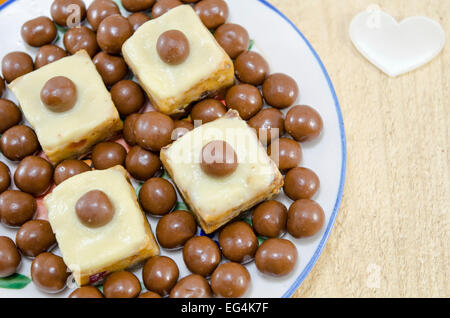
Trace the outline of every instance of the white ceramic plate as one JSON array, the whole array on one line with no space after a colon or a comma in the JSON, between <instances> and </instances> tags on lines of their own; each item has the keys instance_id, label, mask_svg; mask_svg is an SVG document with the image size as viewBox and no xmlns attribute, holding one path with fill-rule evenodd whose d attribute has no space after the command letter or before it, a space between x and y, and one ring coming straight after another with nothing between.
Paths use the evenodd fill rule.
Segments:
<instances>
[{"instance_id":1,"label":"white ceramic plate","mask_svg":"<svg viewBox=\"0 0 450 318\"><path fill-rule=\"evenodd\" d=\"M316 141L302 144L304 155L302 165L316 171L321 181L321 188L314 198L324 209L326 216L326 221L322 230L312 238L296 240L287 235L296 245L299 253L299 261L290 275L282 278L268 277L257 271L254 262L246 265L251 274L252 280L251 285L245 297L288 297L292 295L313 267L323 249L334 223L341 201L345 177L346 157L346 147L344 126L337 98L330 79L319 57L301 32L280 12L265 0L227 0L230 8L230 22L241 24L246 28L254 42L253 49L264 55L269 62L272 72L284 72L295 78L300 88L300 97L296 104L308 104L318 110L324 120L324 130L321 137ZM49 10L52 0L10 0L0 6L0 59L10 51L20 50L28 52L34 56L36 50L25 45L20 36L20 28L25 21L41 15L49 16ZM7 281L0 279L0 297L67 297L71 289L55 295L49 295L39 291L32 283L27 284L30 273L30 260L23 258L20 270L21 275ZM190 274L184 264L181 251L169 251L161 250L163 254L168 255L176 261L180 269L180 277ZM16 230L0 225L0 234L15 238ZM279 198L288 207L292 202L282 194ZM155 229L157 220L149 218L152 228ZM141 280L141 269L136 269L135 273ZM7 98L16 101L12 93L8 92ZM2 287L24 287L20 289L1 288ZM0 158L4 163L8 161L0 154ZM90 4L93 0L85 0L86 5ZM15 166L9 162L11 169ZM59 254L56 248L53 252ZM63 46L60 39L59 45Z\"/></svg>"}]
</instances>

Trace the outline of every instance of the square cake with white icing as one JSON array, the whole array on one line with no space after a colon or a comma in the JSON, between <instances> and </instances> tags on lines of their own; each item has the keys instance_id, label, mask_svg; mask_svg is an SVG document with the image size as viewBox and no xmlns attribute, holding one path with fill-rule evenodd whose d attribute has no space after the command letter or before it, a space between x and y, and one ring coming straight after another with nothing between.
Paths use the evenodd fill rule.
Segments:
<instances>
[{"instance_id":1,"label":"square cake with white icing","mask_svg":"<svg viewBox=\"0 0 450 318\"><path fill-rule=\"evenodd\" d=\"M159 249L147 220L139 205L135 191L129 182L126 171L121 165L105 170L98 170L86 172L69 178L56 187L43 201L48 211L49 221L54 232L65 263L72 272L78 286L93 283L108 273L125 269L148 258L159 254ZM89 206L95 206L94 213L90 214Z\"/></svg>"},{"instance_id":2,"label":"square cake with white icing","mask_svg":"<svg viewBox=\"0 0 450 318\"><path fill-rule=\"evenodd\" d=\"M52 163L56 164L65 159L79 156L88 152L93 145L118 133L122 128L122 123L119 114L103 81L89 55L83 50L72 56L66 57L40 68L13 81L9 86L17 98L25 117L34 129L44 151ZM51 91L46 90L50 99L45 103L42 96L44 89L50 81L63 76L72 85L75 96L69 94L61 97L57 102L68 102L64 98L69 99L70 105L54 105L55 99ZM56 85L64 85L56 79Z\"/></svg>"},{"instance_id":3,"label":"square cake with white icing","mask_svg":"<svg viewBox=\"0 0 450 318\"><path fill-rule=\"evenodd\" d=\"M161 152L161 160L187 203L196 216L199 223L206 233L211 233L237 216L242 212L251 208L257 204L278 194L283 186L283 178L275 164L268 156L265 149L259 141L254 130L249 127L245 121L241 119L236 111L230 110L226 115L214 121L196 128L165 148ZM205 154L209 146L218 142L225 145L235 157L231 156L230 164L210 166L205 165ZM218 152L213 150L213 154Z\"/></svg>"},{"instance_id":4,"label":"square cake with white icing","mask_svg":"<svg viewBox=\"0 0 450 318\"><path fill-rule=\"evenodd\" d=\"M122 48L124 58L133 71L155 107L161 112L171 115L183 112L186 107L191 103L230 86L234 83L234 67L230 58L217 42L212 34L203 24L190 5L181 5L172 9L160 17L147 22L140 27L131 38L126 41ZM174 30L181 31L187 40L188 52L181 63L174 65L167 63L161 57L157 48L160 37L163 33Z\"/></svg>"}]
</instances>

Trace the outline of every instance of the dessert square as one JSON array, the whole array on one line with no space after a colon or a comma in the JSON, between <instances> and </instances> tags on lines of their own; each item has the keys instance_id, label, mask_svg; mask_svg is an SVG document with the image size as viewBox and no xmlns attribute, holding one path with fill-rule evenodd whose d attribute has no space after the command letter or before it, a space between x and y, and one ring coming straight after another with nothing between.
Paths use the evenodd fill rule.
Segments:
<instances>
[{"instance_id":1,"label":"dessert square","mask_svg":"<svg viewBox=\"0 0 450 318\"><path fill-rule=\"evenodd\" d=\"M85 154L95 144L114 135L122 129L122 123L109 93L88 54L83 50L74 55L61 59L23 76L12 82L9 86L17 98L25 117L35 130L42 148L52 163L56 164L65 159ZM47 108L41 100L40 94L42 89L48 80L57 76L65 76L75 84L77 92L77 99L72 109L64 112L55 112Z\"/></svg>"},{"instance_id":2,"label":"dessert square","mask_svg":"<svg viewBox=\"0 0 450 318\"><path fill-rule=\"evenodd\" d=\"M200 225L206 233L211 233L243 212L249 209L262 201L273 197L279 193L283 184L283 178L275 164L268 156L265 149L259 141L254 130L249 127L245 121L241 119L236 111L230 110L225 116L195 129L165 148L161 152L161 160L187 203L196 216ZM224 141L232 146L237 156L238 167L232 174L224 177L216 177L206 174L201 167L200 163L203 147L209 143L216 140Z\"/></svg>"},{"instance_id":3,"label":"dessert square","mask_svg":"<svg viewBox=\"0 0 450 318\"><path fill-rule=\"evenodd\" d=\"M198 100L232 85L234 81L234 67L230 58L217 42L212 34L203 24L190 5L182 5L173 9L156 19L151 20L140 27L131 38L126 41L122 48L124 58L140 82L153 104L159 111L170 115L180 113L192 102ZM165 63L157 53L157 42L160 35L169 30L177 30L182 31L189 41L190 53L186 60L178 65L170 65Z\"/></svg>"},{"instance_id":4,"label":"dessert square","mask_svg":"<svg viewBox=\"0 0 450 318\"><path fill-rule=\"evenodd\" d=\"M59 185L43 200L48 211L49 221L56 236L57 241L65 262L72 272L77 284L82 285L94 282L107 273L122 270L150 257L159 254L159 248L155 240L147 220L138 203L135 191L128 180L126 171L121 165L105 170L98 170L86 172L67 179ZM100 227L95 228L86 226L79 219L75 208L78 201L83 195L94 190L103 191L109 198L114 208L114 215L108 223Z\"/></svg>"}]
</instances>

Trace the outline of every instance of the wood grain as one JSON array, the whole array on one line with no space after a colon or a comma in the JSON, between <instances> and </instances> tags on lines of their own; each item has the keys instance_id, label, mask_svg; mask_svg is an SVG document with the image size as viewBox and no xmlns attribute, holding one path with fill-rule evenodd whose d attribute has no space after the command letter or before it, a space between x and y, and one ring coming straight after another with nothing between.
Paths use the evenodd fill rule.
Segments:
<instances>
[{"instance_id":1,"label":"wood grain","mask_svg":"<svg viewBox=\"0 0 450 318\"><path fill-rule=\"evenodd\" d=\"M289 17L301 30L317 50L328 70L335 86L342 107L348 140L348 155L347 178L342 206L328 243L318 262L294 296L303 297L450 297L449 258L450 224L449 220L450 200L449 152L450 118L450 41L440 56L420 69L395 79L389 78L365 60L354 48L348 36L348 27L352 17L372 4L377 4L399 20L412 15L426 15L439 21L450 35L450 1L435 0L269 0Z\"/></svg>"},{"instance_id":2,"label":"wood grain","mask_svg":"<svg viewBox=\"0 0 450 318\"><path fill-rule=\"evenodd\" d=\"M348 141L348 155L347 178L342 206L328 243L317 264L294 296L299 297L450 297L449 264L449 221L450 199L449 183L450 71L449 41L442 54L430 63L418 70L394 79L389 78L364 59L353 46L348 35L349 23L354 15L375 3L399 20L415 15L426 15L440 22L450 35L450 1L432 0L269 0L297 25L317 50L329 72L335 86L342 108Z\"/></svg>"}]
</instances>

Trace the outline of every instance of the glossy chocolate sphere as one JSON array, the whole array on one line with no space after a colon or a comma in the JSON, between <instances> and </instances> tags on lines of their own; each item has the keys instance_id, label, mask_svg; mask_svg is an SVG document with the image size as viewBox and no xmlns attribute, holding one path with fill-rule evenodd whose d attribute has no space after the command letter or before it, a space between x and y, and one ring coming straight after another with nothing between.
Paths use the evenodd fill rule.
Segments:
<instances>
[{"instance_id":1,"label":"glossy chocolate sphere","mask_svg":"<svg viewBox=\"0 0 450 318\"><path fill-rule=\"evenodd\" d=\"M257 86L262 84L270 71L269 66L267 62L259 53L251 51L245 51L236 58L235 65L235 72L237 77L241 82Z\"/></svg>"},{"instance_id":2,"label":"glossy chocolate sphere","mask_svg":"<svg viewBox=\"0 0 450 318\"><path fill-rule=\"evenodd\" d=\"M4 278L10 276L15 273L21 262L21 258L20 254L13 241L9 238L5 236L0 236L0 278Z\"/></svg>"},{"instance_id":3,"label":"glossy chocolate sphere","mask_svg":"<svg viewBox=\"0 0 450 318\"><path fill-rule=\"evenodd\" d=\"M237 24L227 23L220 26L216 31L214 35L217 41L231 58L234 59L238 57L242 53L248 49L250 41L249 35L246 29Z\"/></svg>"},{"instance_id":4,"label":"glossy chocolate sphere","mask_svg":"<svg viewBox=\"0 0 450 318\"><path fill-rule=\"evenodd\" d=\"M35 61L35 68L38 69L44 66L63 58L67 56L67 53L61 48L57 46L52 44L41 46L36 54Z\"/></svg>"},{"instance_id":5,"label":"glossy chocolate sphere","mask_svg":"<svg viewBox=\"0 0 450 318\"><path fill-rule=\"evenodd\" d=\"M274 161L278 165L279 169L283 171L291 169L297 167L300 163L302 159L302 150L300 145L297 141L287 138L279 138L277 141L278 143L276 147L272 145L268 147L268 154Z\"/></svg>"},{"instance_id":6,"label":"glossy chocolate sphere","mask_svg":"<svg viewBox=\"0 0 450 318\"><path fill-rule=\"evenodd\" d=\"M101 293L99 289L93 286L84 286L79 288L78 288L72 292L69 296L69 298L85 298L83 299L92 298L104 298L103 294Z\"/></svg>"},{"instance_id":7,"label":"glossy chocolate sphere","mask_svg":"<svg viewBox=\"0 0 450 318\"><path fill-rule=\"evenodd\" d=\"M297 141L302 142L313 140L319 136L323 128L323 123L322 119L320 115L317 111L312 108L308 106L295 106L289 110L286 116L285 127L287 132Z\"/></svg>"},{"instance_id":8,"label":"glossy chocolate sphere","mask_svg":"<svg viewBox=\"0 0 450 318\"><path fill-rule=\"evenodd\" d=\"M127 171L136 179L143 181L145 181L153 177L156 172L160 170L162 164L159 158L159 156L138 146L133 146L135 147L131 148L126 157L126 161L125 162Z\"/></svg>"},{"instance_id":9,"label":"glossy chocolate sphere","mask_svg":"<svg viewBox=\"0 0 450 318\"><path fill-rule=\"evenodd\" d=\"M194 8L196 13L200 18L205 26L209 29L215 29L226 22L229 14L229 9L227 3L223 0L202 0L196 4Z\"/></svg>"},{"instance_id":10,"label":"glossy chocolate sphere","mask_svg":"<svg viewBox=\"0 0 450 318\"><path fill-rule=\"evenodd\" d=\"M20 191L14 190L8 190L0 194L0 218L1 222L9 226L17 227L22 225L33 217L35 213L37 208L37 204L35 198L29 194Z\"/></svg>"},{"instance_id":11,"label":"glossy chocolate sphere","mask_svg":"<svg viewBox=\"0 0 450 318\"><path fill-rule=\"evenodd\" d=\"M170 258L165 256L154 256L147 261L144 266L142 274L143 280L145 286L148 290L156 293L162 296L168 295L177 282L179 275L179 271L178 267L174 261Z\"/></svg>"},{"instance_id":12,"label":"glossy chocolate sphere","mask_svg":"<svg viewBox=\"0 0 450 318\"><path fill-rule=\"evenodd\" d=\"M39 47L44 45L49 44L54 40L57 34L57 29L52 20L47 17L42 16L28 21L23 25L21 29L21 33L22 37L27 44L34 47Z\"/></svg>"},{"instance_id":13,"label":"glossy chocolate sphere","mask_svg":"<svg viewBox=\"0 0 450 318\"><path fill-rule=\"evenodd\" d=\"M141 286L139 281L137 277L133 274L127 271L120 271L111 274L107 277L103 286L103 291L106 298L134 298L138 297L141 291Z\"/></svg>"},{"instance_id":14,"label":"glossy chocolate sphere","mask_svg":"<svg viewBox=\"0 0 450 318\"><path fill-rule=\"evenodd\" d=\"M118 56L110 55L105 52L99 52L93 59L93 61L104 82L107 86L111 86L115 84L124 78L128 74L129 70L127 65L122 57Z\"/></svg>"},{"instance_id":15,"label":"glossy chocolate sphere","mask_svg":"<svg viewBox=\"0 0 450 318\"><path fill-rule=\"evenodd\" d=\"M150 21L150 18L146 13L142 12L137 12L132 14L127 18L134 31L136 31L140 26L149 21Z\"/></svg>"},{"instance_id":16,"label":"glossy chocolate sphere","mask_svg":"<svg viewBox=\"0 0 450 318\"><path fill-rule=\"evenodd\" d=\"M56 113L60 113L68 111L72 109L75 105L77 101L78 97L77 87L74 82L70 79L66 77L62 76L57 76L48 80L45 84L41 91L40 97L43 104L51 111Z\"/></svg>"},{"instance_id":17,"label":"glossy chocolate sphere","mask_svg":"<svg viewBox=\"0 0 450 318\"><path fill-rule=\"evenodd\" d=\"M282 112L277 109L273 108L267 108L260 111L248 121L249 126L255 129L258 136L261 142L266 145L276 139L284 133L284 116Z\"/></svg>"},{"instance_id":18,"label":"glossy chocolate sphere","mask_svg":"<svg viewBox=\"0 0 450 318\"><path fill-rule=\"evenodd\" d=\"M220 178L226 177L234 173L239 165L238 160L236 153L231 145L226 142L222 140L214 140L205 145L202 150L201 162L200 165L203 172L208 175L213 177Z\"/></svg>"},{"instance_id":19,"label":"glossy chocolate sphere","mask_svg":"<svg viewBox=\"0 0 450 318\"><path fill-rule=\"evenodd\" d=\"M210 276L216 267L217 267L221 260L221 253L216 243L211 239L205 236L197 236L188 240L185 245L183 249L183 258L188 269L193 273L198 274L205 277Z\"/></svg>"},{"instance_id":20,"label":"glossy chocolate sphere","mask_svg":"<svg viewBox=\"0 0 450 318\"><path fill-rule=\"evenodd\" d=\"M254 256L258 247L258 240L250 225L243 221L238 221L226 225L221 231L219 237L219 242L223 255L228 259L234 262L242 263L251 260Z\"/></svg>"},{"instance_id":21,"label":"glossy chocolate sphere","mask_svg":"<svg viewBox=\"0 0 450 318\"><path fill-rule=\"evenodd\" d=\"M159 0L153 5L152 12L152 18L155 19L159 17L170 10L171 9L183 4L178 0Z\"/></svg>"},{"instance_id":22,"label":"glossy chocolate sphere","mask_svg":"<svg viewBox=\"0 0 450 318\"><path fill-rule=\"evenodd\" d=\"M10 160L15 161L21 160L27 156L34 154L39 148L39 143L37 137L35 133L30 127L22 125L11 127L11 128L5 131L1 137L0 142L0 148L4 156Z\"/></svg>"},{"instance_id":23,"label":"glossy chocolate sphere","mask_svg":"<svg viewBox=\"0 0 450 318\"><path fill-rule=\"evenodd\" d=\"M305 199L309 199L313 197L319 189L320 185L320 181L317 175L311 170L307 168L297 167L292 169L287 173L285 177L284 190L286 195L293 200Z\"/></svg>"},{"instance_id":24,"label":"glossy chocolate sphere","mask_svg":"<svg viewBox=\"0 0 450 318\"><path fill-rule=\"evenodd\" d=\"M251 279L248 271L243 265L236 263L231 262L222 264L216 269L212 275L211 280L211 286L213 291L215 295L226 298L235 298L243 296L247 290L250 284Z\"/></svg>"},{"instance_id":25,"label":"glossy chocolate sphere","mask_svg":"<svg viewBox=\"0 0 450 318\"><path fill-rule=\"evenodd\" d=\"M76 22L81 22L86 19L87 12L86 11L86 6L82 0L55 0L52 4L50 10L53 21L59 25L64 27L70 24L76 24ZM74 7L74 5L79 7Z\"/></svg>"},{"instance_id":26,"label":"glossy chocolate sphere","mask_svg":"<svg viewBox=\"0 0 450 318\"><path fill-rule=\"evenodd\" d=\"M92 228L98 228L104 226L110 222L113 218L115 214L115 208L110 198L107 194L102 191L98 190L93 190L86 193L77 200L75 207L75 211L80 222L87 227Z\"/></svg>"},{"instance_id":27,"label":"glossy chocolate sphere","mask_svg":"<svg viewBox=\"0 0 450 318\"><path fill-rule=\"evenodd\" d=\"M111 89L110 93L114 103L120 114L120 115L125 116L138 112L144 105L145 100L145 96L143 91L141 87L136 82L129 80L122 80L115 84Z\"/></svg>"},{"instance_id":28,"label":"glossy chocolate sphere","mask_svg":"<svg viewBox=\"0 0 450 318\"><path fill-rule=\"evenodd\" d=\"M80 160L68 159L58 164L55 169L53 178L56 185L58 185L69 178L84 172L90 171L92 169L85 162Z\"/></svg>"},{"instance_id":29,"label":"glossy chocolate sphere","mask_svg":"<svg viewBox=\"0 0 450 318\"><path fill-rule=\"evenodd\" d=\"M2 70L3 76L7 83L11 82L17 78L29 73L34 70L34 64L31 56L26 53L22 52L11 52L4 56L2 60Z\"/></svg>"},{"instance_id":30,"label":"glossy chocolate sphere","mask_svg":"<svg viewBox=\"0 0 450 318\"><path fill-rule=\"evenodd\" d=\"M190 46L189 41L184 33L178 30L168 30L160 35L157 41L157 51L161 60L170 65L178 65L184 62L188 57L190 53Z\"/></svg>"},{"instance_id":31,"label":"glossy chocolate sphere","mask_svg":"<svg viewBox=\"0 0 450 318\"><path fill-rule=\"evenodd\" d=\"M187 276L180 280L173 288L170 294L170 298L212 298L212 293L211 288L208 282L205 278L201 276L196 274L191 275Z\"/></svg>"},{"instance_id":32,"label":"glossy chocolate sphere","mask_svg":"<svg viewBox=\"0 0 450 318\"><path fill-rule=\"evenodd\" d=\"M148 213L153 215L160 216L164 215L170 212L174 206L176 202L176 193L174 188L172 184L166 180L161 178L152 178L147 180L141 188L139 194L139 201L143 209Z\"/></svg>"},{"instance_id":33,"label":"glossy chocolate sphere","mask_svg":"<svg viewBox=\"0 0 450 318\"><path fill-rule=\"evenodd\" d=\"M277 201L273 200L269 200L262 203L257 206L254 211L252 217L253 228L255 232L262 236L269 237L279 237L286 230L287 214L287 208L281 203Z\"/></svg>"},{"instance_id":34,"label":"glossy chocolate sphere","mask_svg":"<svg viewBox=\"0 0 450 318\"><path fill-rule=\"evenodd\" d=\"M191 112L191 117L193 121L201 121L201 124L205 124L209 122L213 121L225 115L227 111L226 107L219 100L213 99L206 99L199 102L194 105Z\"/></svg>"},{"instance_id":35,"label":"glossy chocolate sphere","mask_svg":"<svg viewBox=\"0 0 450 318\"><path fill-rule=\"evenodd\" d=\"M238 111L241 118L245 120L249 119L258 113L261 109L263 105L263 100L259 89L254 86L247 84L240 84L234 86L229 89L226 95L226 104L229 109L234 109Z\"/></svg>"},{"instance_id":36,"label":"glossy chocolate sphere","mask_svg":"<svg viewBox=\"0 0 450 318\"><path fill-rule=\"evenodd\" d=\"M97 31L97 42L101 49L105 52L109 54L120 54L121 52L122 46L127 39L130 38L133 33L133 29L127 18L117 14L106 17L100 24Z\"/></svg>"},{"instance_id":37,"label":"glossy chocolate sphere","mask_svg":"<svg viewBox=\"0 0 450 318\"><path fill-rule=\"evenodd\" d=\"M118 143L114 142L104 142L97 144L94 148L92 152L92 161L95 168L99 170L103 170L119 165L124 165L127 154L126 150L123 146Z\"/></svg>"},{"instance_id":38,"label":"glossy chocolate sphere","mask_svg":"<svg viewBox=\"0 0 450 318\"><path fill-rule=\"evenodd\" d=\"M255 257L255 262L258 270L265 274L273 276L284 276L290 273L293 269L297 260L297 250L294 244L289 240L277 238L272 238L263 242L260 247L259 247Z\"/></svg>"},{"instance_id":39,"label":"glossy chocolate sphere","mask_svg":"<svg viewBox=\"0 0 450 318\"><path fill-rule=\"evenodd\" d=\"M197 231L197 224L192 214L186 211L175 211L162 217L159 221L156 228L156 235L159 243L162 247L170 249L176 248L184 245L186 241L195 235Z\"/></svg>"},{"instance_id":40,"label":"glossy chocolate sphere","mask_svg":"<svg viewBox=\"0 0 450 318\"><path fill-rule=\"evenodd\" d=\"M42 253L47 251L56 244L56 238L52 230L51 226L49 222L45 220L30 220L21 226L16 235L16 243L21 252L26 256L31 257L35 257Z\"/></svg>"},{"instance_id":41,"label":"glossy chocolate sphere","mask_svg":"<svg viewBox=\"0 0 450 318\"><path fill-rule=\"evenodd\" d=\"M11 178L10 171L8 166L2 162L0 162L0 194L7 190L11 184Z\"/></svg>"},{"instance_id":42,"label":"glossy chocolate sphere","mask_svg":"<svg viewBox=\"0 0 450 318\"><path fill-rule=\"evenodd\" d=\"M56 293L61 291L66 288L66 282L69 276L69 273L66 265L61 257L50 253L45 252L40 254L36 257L32 263L31 268L31 276L34 284L40 289L46 292L51 293Z\"/></svg>"},{"instance_id":43,"label":"glossy chocolate sphere","mask_svg":"<svg viewBox=\"0 0 450 318\"><path fill-rule=\"evenodd\" d=\"M155 1L156 0L121 0L122 4L124 8L128 11L133 12L145 11L149 9L154 5Z\"/></svg>"},{"instance_id":44,"label":"glossy chocolate sphere","mask_svg":"<svg viewBox=\"0 0 450 318\"><path fill-rule=\"evenodd\" d=\"M64 45L66 49L70 54L74 54L80 50L84 50L88 53L91 58L93 58L99 50L99 48L96 37L96 33L89 28L85 26L81 26L68 29L64 35Z\"/></svg>"},{"instance_id":45,"label":"glossy chocolate sphere","mask_svg":"<svg viewBox=\"0 0 450 318\"><path fill-rule=\"evenodd\" d=\"M17 106L16 104L9 100L0 98L0 118L2 119L0 122L0 134L2 134L7 130L12 127L19 124L21 122L22 118L22 114L20 110Z\"/></svg>"},{"instance_id":46,"label":"glossy chocolate sphere","mask_svg":"<svg viewBox=\"0 0 450 318\"><path fill-rule=\"evenodd\" d=\"M153 111L142 114L136 121L134 133L135 131L136 141L139 145L145 149L153 151L159 151L165 146L172 142L172 131L175 129L173 120L168 116L164 114L157 112Z\"/></svg>"},{"instance_id":47,"label":"glossy chocolate sphere","mask_svg":"<svg viewBox=\"0 0 450 318\"><path fill-rule=\"evenodd\" d=\"M120 14L120 9L114 1L110 0L94 0L88 8L87 12L87 16L88 20L94 31L96 31L103 20L107 17L116 14Z\"/></svg>"},{"instance_id":48,"label":"glossy chocolate sphere","mask_svg":"<svg viewBox=\"0 0 450 318\"><path fill-rule=\"evenodd\" d=\"M17 167L14 176L14 181L17 187L23 191L32 195L37 196L44 194L49 188L51 184L53 175L53 166L46 160L40 157L34 156L28 156L21 161Z\"/></svg>"},{"instance_id":49,"label":"glossy chocolate sphere","mask_svg":"<svg viewBox=\"0 0 450 318\"><path fill-rule=\"evenodd\" d=\"M262 89L265 101L270 105L277 108L283 109L289 107L294 104L299 94L299 90L297 84L293 78L285 74L278 73L270 75L266 78L263 84Z\"/></svg>"},{"instance_id":50,"label":"glossy chocolate sphere","mask_svg":"<svg viewBox=\"0 0 450 318\"><path fill-rule=\"evenodd\" d=\"M319 232L323 225L325 220L325 215L323 210L319 204L314 201L306 199L302 199L294 202L291 206L288 213L287 228L289 233L296 238L300 238L309 237L314 235Z\"/></svg>"}]
</instances>

